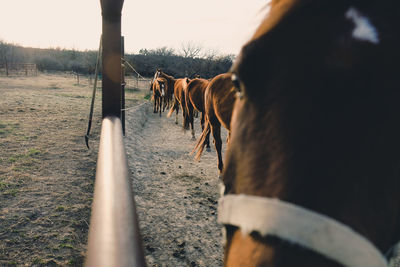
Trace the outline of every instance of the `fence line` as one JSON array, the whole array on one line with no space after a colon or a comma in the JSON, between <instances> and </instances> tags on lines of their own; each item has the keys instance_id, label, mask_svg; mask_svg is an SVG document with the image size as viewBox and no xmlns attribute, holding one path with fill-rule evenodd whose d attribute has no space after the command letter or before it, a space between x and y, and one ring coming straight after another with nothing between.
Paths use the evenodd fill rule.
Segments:
<instances>
[{"instance_id":1,"label":"fence line","mask_svg":"<svg viewBox=\"0 0 400 267\"><path fill-rule=\"evenodd\" d=\"M8 76L10 75L25 76L37 76L38 72L37 65L34 63L11 63L7 62L6 64L0 64L0 74Z\"/></svg>"},{"instance_id":2,"label":"fence line","mask_svg":"<svg viewBox=\"0 0 400 267\"><path fill-rule=\"evenodd\" d=\"M92 267L118 266L122 267L135 266L140 267L145 266L144 255L139 230L132 188L123 140L121 116L122 82L121 53L121 15L123 0L100 0L102 12L102 99L102 127L97 165L95 187L88 241L88 250L85 265Z\"/></svg>"}]
</instances>

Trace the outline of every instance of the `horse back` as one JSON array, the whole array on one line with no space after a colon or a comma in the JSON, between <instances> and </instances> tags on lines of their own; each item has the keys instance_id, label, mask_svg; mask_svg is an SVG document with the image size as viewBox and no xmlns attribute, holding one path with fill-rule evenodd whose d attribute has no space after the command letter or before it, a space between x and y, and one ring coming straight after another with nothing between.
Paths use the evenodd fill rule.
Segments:
<instances>
[{"instance_id":1,"label":"horse back","mask_svg":"<svg viewBox=\"0 0 400 267\"><path fill-rule=\"evenodd\" d=\"M205 96L206 109L208 114L216 116L220 122L226 129L230 130L230 125L232 113L235 101L235 90L232 83L230 73L226 73L215 76L211 81L206 89Z\"/></svg>"},{"instance_id":2,"label":"horse back","mask_svg":"<svg viewBox=\"0 0 400 267\"><path fill-rule=\"evenodd\" d=\"M179 102L180 103L185 100L184 91L184 89L187 85L186 80L185 78L181 78L176 80L174 86L174 93L175 97Z\"/></svg>"},{"instance_id":3,"label":"horse back","mask_svg":"<svg viewBox=\"0 0 400 267\"><path fill-rule=\"evenodd\" d=\"M187 87L187 93L190 100L192 104L195 108L197 110L200 112L204 112L205 108L204 109L205 97L204 99L205 92L209 83L211 82L207 81L209 80L198 78L191 80Z\"/></svg>"}]
</instances>

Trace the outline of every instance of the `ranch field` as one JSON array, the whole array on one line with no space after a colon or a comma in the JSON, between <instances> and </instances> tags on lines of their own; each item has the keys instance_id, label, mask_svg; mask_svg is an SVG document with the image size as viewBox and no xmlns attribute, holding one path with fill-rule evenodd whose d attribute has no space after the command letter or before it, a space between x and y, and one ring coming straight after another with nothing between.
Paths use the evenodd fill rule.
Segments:
<instances>
[{"instance_id":1,"label":"ranch field","mask_svg":"<svg viewBox=\"0 0 400 267\"><path fill-rule=\"evenodd\" d=\"M82 266L85 258L100 131L101 117L101 90L97 90L89 150L85 147L84 137L87 125L92 89L87 78L81 77L78 85L75 76L68 74L40 74L36 77L0 77L0 266ZM128 80L126 95L126 137L124 138L133 185L147 266L222 266L222 243L221 226L216 223L217 200L219 196L217 162L215 150L211 142L212 152L205 152L200 162L196 162L189 153L195 144L189 132L183 132L181 110L178 118L179 124L175 125L175 112L171 118L166 118L166 111L160 116L152 112L152 104L148 100L149 81ZM201 134L199 119L195 119L196 138ZM226 139L226 131L221 138Z\"/></svg>"},{"instance_id":2,"label":"ranch field","mask_svg":"<svg viewBox=\"0 0 400 267\"><path fill-rule=\"evenodd\" d=\"M87 149L84 141L87 125L93 85L89 84L88 78L81 77L78 85L76 77L69 74L40 74L35 77L0 77L0 266L81 266L84 261L91 207L101 119L101 90L97 90L90 144L91 149ZM143 103L148 82L137 84L129 79L126 95L126 106L130 107ZM132 86L139 86L144 90L138 90Z\"/></svg>"}]
</instances>

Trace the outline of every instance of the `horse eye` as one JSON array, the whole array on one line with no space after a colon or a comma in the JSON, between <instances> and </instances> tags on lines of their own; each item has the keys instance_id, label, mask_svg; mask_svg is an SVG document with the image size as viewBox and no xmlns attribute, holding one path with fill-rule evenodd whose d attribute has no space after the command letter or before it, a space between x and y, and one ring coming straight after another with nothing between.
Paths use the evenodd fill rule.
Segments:
<instances>
[{"instance_id":1,"label":"horse eye","mask_svg":"<svg viewBox=\"0 0 400 267\"><path fill-rule=\"evenodd\" d=\"M240 83L239 79L236 74L232 74L231 79L233 84L238 91L240 91Z\"/></svg>"},{"instance_id":2,"label":"horse eye","mask_svg":"<svg viewBox=\"0 0 400 267\"><path fill-rule=\"evenodd\" d=\"M240 99L243 98L243 93L241 88L241 84L239 79L236 74L232 74L231 79L234 86L237 92L237 95Z\"/></svg>"}]
</instances>

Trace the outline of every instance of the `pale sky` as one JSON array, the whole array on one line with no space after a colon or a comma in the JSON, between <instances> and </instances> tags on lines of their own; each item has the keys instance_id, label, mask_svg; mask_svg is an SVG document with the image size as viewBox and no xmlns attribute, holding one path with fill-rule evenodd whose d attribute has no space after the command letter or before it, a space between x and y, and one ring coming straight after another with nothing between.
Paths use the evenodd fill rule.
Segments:
<instances>
[{"instance_id":1,"label":"pale sky","mask_svg":"<svg viewBox=\"0 0 400 267\"><path fill-rule=\"evenodd\" d=\"M152 49L165 46L179 50L183 43L190 43L202 46L204 50L212 49L224 54L237 54L242 46L249 38L267 12L265 8L268 0L148 0L125 0L122 13L122 33L125 37L125 51L129 53L137 53L141 48ZM97 50L101 31L101 12L99 0L0 0L0 40L25 46L45 48L52 47L83 50Z\"/></svg>"}]
</instances>

